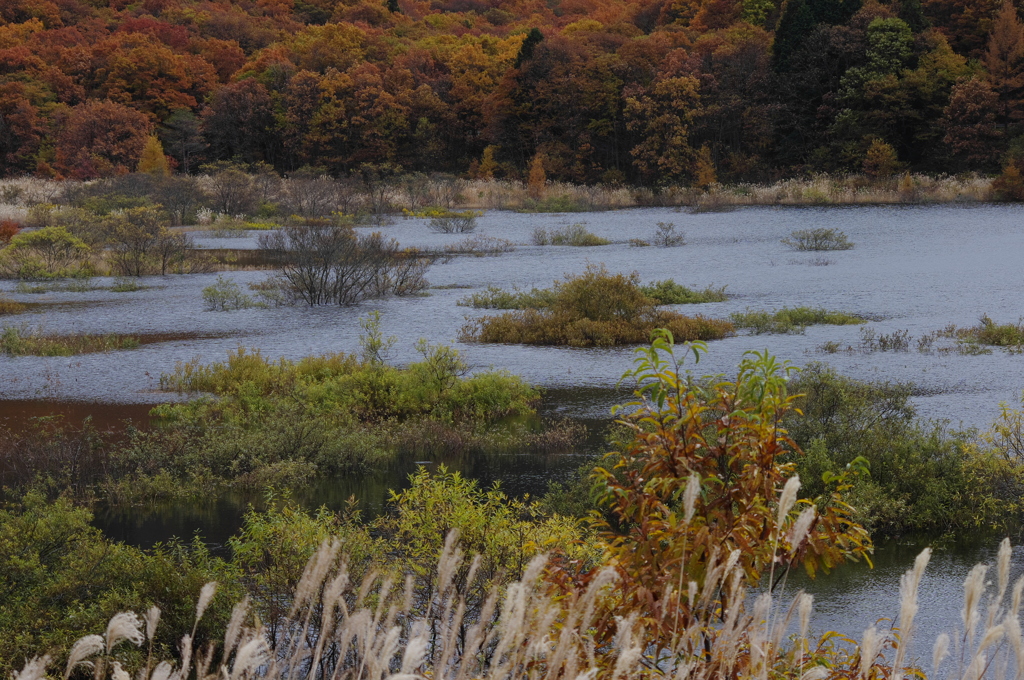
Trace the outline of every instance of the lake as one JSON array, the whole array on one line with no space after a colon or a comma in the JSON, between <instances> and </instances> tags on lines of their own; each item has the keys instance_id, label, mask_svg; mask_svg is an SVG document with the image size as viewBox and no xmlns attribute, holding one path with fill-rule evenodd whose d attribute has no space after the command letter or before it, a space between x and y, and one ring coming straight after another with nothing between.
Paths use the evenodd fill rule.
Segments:
<instances>
[{"instance_id":1,"label":"lake","mask_svg":"<svg viewBox=\"0 0 1024 680\"><path fill-rule=\"evenodd\" d=\"M41 402L56 402L72 419L102 403L102 418L112 421L170 397L157 391L159 376L184 359L220 360L238 346L258 348L266 355L294 358L328 352L359 351L360 317L379 309L384 334L399 336L391 361L402 364L419 358L412 347L418 338L457 346L473 369L504 368L546 388L544 415L585 419L598 429L627 392L615 385L631 364L632 348L584 349L461 344L455 340L465 320L488 312L457 305L460 299L489 287L547 287L564 275L581 273L589 263L604 264L610 272L638 272L644 283L669 278L690 287L727 286L728 302L678 307L679 312L719 317L750 308L772 310L785 306L823 307L867 316L878 335L907 330L914 339L953 324L971 327L983 313L1000 323L1015 322L1024 314L1024 206L972 205L791 208L749 208L728 212L694 214L672 209L644 209L582 214L524 214L490 211L480 218L475 234L503 238L520 244L514 252L495 257L461 257L429 268L429 296L377 301L350 308L289 307L221 312L204 312L201 290L215 281L217 274L144 278L148 289L124 294L105 291L17 294L11 281L0 282L0 289L16 301L46 303L3 323L41 325L49 333L129 333L154 335L163 340L129 351L66 358L0 357L0 416L39 412ZM745 351L766 349L796 365L822 360L844 375L863 380L911 381L915 386L913 401L921 417L948 421L954 427L984 427L996 417L1000 401L1017 402L1024 387L1024 357L997 350L980 356L910 350L903 352L823 352L826 341L857 348L862 326L818 326L796 335L741 335L714 343L695 371L699 374L732 372ZM878 616L896 614L899 577L917 551L897 544L883 547L876 570L844 569L809 586L818 594L814 625L858 635ZM112 535L144 546L172 534L189 536L197 529L214 544L230 535L250 498L236 497L139 515L101 514L97 521ZM443 461L487 482L499 478L509 493L543 493L548 479L568 477L586 458L582 456L496 456L483 459ZM971 564L994 554L995 545L937 554L927 578L921 620L958 622L960 584ZM418 461L408 459L377 475L338 481L308 491L306 502L337 505L354 492L371 512L382 505L388 487L399 484ZM779 242L795 229L840 228L856 246L851 251L797 252ZM579 223L614 244L587 248L530 245L532 231ZM425 219L401 219L383 231L404 245L437 249L466 237L432 233ZM670 222L686 235L686 245L676 248L630 247L629 239L651 239L659 222ZM253 248L256 236L233 239L199 238L205 247ZM243 285L266 278L267 271L226 272L225 276Z\"/></svg>"}]
</instances>

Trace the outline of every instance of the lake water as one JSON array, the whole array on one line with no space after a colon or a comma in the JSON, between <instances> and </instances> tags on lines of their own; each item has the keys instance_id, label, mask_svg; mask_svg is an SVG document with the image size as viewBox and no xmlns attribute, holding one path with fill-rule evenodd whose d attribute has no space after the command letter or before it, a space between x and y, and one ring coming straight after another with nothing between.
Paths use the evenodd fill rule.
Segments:
<instances>
[{"instance_id":1,"label":"lake water","mask_svg":"<svg viewBox=\"0 0 1024 680\"><path fill-rule=\"evenodd\" d=\"M581 273L589 263L603 264L612 272L638 272L644 282L671 278L690 287L727 286L728 302L679 307L679 311L723 318L733 311L807 305L866 315L877 334L906 330L915 338L950 325L971 326L985 313L998 322L1016 322L1024 313L1024 207L1001 205L833 208L752 208L720 213L691 214L671 209L643 209L577 215L489 212L479 219L476 235L505 238L521 245L513 252L497 257L463 257L429 268L430 296L371 302L352 308L286 308L204 312L201 292L217 275L143 278L149 289L130 293L107 292L16 294L13 282L0 282L0 291L19 301L48 303L3 323L41 325L49 333L85 332L163 334L170 339L133 350L68 358L0 357L0 399L0 414L36 408L38 400L103 403L107 419L139 411L140 406L169 399L157 391L159 375L187 359L219 360L240 345L262 349L265 355L295 358L327 352L358 351L359 317L380 309L384 333L400 337L391 360L400 364L418 359L412 346L419 337L456 346L474 369L504 368L548 389L545 414L601 421L624 394L615 384L631 364L631 348L575 349L462 344L455 341L465 320L488 312L456 305L461 298L490 286L546 287L564 275ZM932 352L822 352L823 342L858 346L862 327L818 326L801 335L744 335L712 343L697 373L731 373L746 350L766 350L797 365L823 360L845 375L864 380L912 381L916 387L914 401L921 417L948 420L952 426L986 426L996 416L1000 401L1018 401L1024 384L1024 356L997 351L980 356ZM814 624L858 634L878 616L895 613L898 576L917 554L892 545L873 573L851 568L813 584L821 589ZM173 508L147 516L109 516L99 518L110 534L141 544L171 533L190 535L198 527L211 542L222 541L250 499L232 497L203 507ZM548 479L566 476L581 463L571 457L506 457L450 462L485 480L500 479L510 492L542 493ZM963 574L985 550L939 555L928 577L929 604L944 608L937 618L956 622ZM386 489L416 465L406 460L396 470L311 491L310 497L334 504L356 492L370 508L379 507ZM795 252L779 241L795 229L839 228L856 244L853 250L822 253ZM555 228L579 222L614 244L588 248L529 245L534 228ZM407 219L383 230L404 246L441 247L466 237L431 233L425 220ZM678 248L630 248L629 239L651 239L659 222L670 222L686 235L686 245ZM199 240L206 247L254 248L255 238ZM266 271L224 274L241 285L266 278ZM73 418L81 407L64 406Z\"/></svg>"}]
</instances>

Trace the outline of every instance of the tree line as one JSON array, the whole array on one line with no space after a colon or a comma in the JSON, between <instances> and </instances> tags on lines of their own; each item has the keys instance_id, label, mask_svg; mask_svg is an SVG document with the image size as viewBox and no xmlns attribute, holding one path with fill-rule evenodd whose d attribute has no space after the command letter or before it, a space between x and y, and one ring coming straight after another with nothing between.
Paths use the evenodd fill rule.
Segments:
<instances>
[{"instance_id":1,"label":"tree line","mask_svg":"<svg viewBox=\"0 0 1024 680\"><path fill-rule=\"evenodd\" d=\"M1021 165L1024 110L1024 30L1012 1L973 0L566 0L532 3L521 0L388 0L216 2L209 0L148 0L97 5L73 0L17 0L0 6L0 173L87 179L130 172L157 159L186 175L211 162L267 163L281 174L312 166L341 177L368 163L409 172L441 171L483 178L523 178L542 169L547 178L581 183L680 184L768 180L810 172L859 172L881 177L904 170L928 172L996 171Z\"/></svg>"}]
</instances>

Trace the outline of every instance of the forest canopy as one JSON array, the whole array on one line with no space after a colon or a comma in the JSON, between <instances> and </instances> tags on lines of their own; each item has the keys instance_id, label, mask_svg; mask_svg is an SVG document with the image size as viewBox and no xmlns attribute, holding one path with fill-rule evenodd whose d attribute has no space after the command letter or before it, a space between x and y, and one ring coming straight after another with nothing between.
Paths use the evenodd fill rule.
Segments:
<instances>
[{"instance_id":1,"label":"forest canopy","mask_svg":"<svg viewBox=\"0 0 1024 680\"><path fill-rule=\"evenodd\" d=\"M312 166L339 177L368 164L410 171L442 171L482 178L523 178L539 167L550 180L657 185L771 180L810 172L857 173L880 178L899 172L987 172L1024 165L1024 33L1016 7L993 0L694 0L157 0L91 2L80 0L14 0L0 4L0 174L86 179L162 167L152 140L158 139L171 169L189 174L212 162L268 163L281 174Z\"/></svg>"}]
</instances>

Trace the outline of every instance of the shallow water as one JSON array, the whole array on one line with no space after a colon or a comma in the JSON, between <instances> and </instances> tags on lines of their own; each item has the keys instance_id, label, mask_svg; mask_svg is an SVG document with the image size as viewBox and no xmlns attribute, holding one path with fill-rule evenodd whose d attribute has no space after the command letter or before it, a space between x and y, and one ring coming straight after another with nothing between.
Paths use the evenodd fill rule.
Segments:
<instances>
[{"instance_id":1,"label":"shallow water","mask_svg":"<svg viewBox=\"0 0 1024 680\"><path fill-rule=\"evenodd\" d=\"M878 334L906 329L916 337L952 324L973 325L984 312L999 322L1016 321L1024 312L1021 303L1024 245L1024 209L1016 205L945 206L826 208L752 208L722 213L690 214L669 209L644 209L575 215L490 212L480 219L477 234L528 244L533 229L585 221L589 230L616 242L611 246L585 248L521 245L515 252L498 257L464 257L432 266L427 276L433 286L467 286L431 290L429 296L373 302L350 308L303 308L252 309L227 313L203 311L201 292L217 275L147 277L149 289L130 293L107 292L15 294L13 282L0 282L0 289L19 302L78 302L67 307L39 307L3 322L40 325L52 333L89 332L210 335L146 345L136 350L70 358L0 357L0 389L5 398L151 403L168 398L156 392L158 375L195 356L217 361L239 345L257 347L270 356L299 357L313 353L358 350L359 318L372 309L382 310L384 332L400 337L392 359L400 363L416 360L413 344L417 338L457 345L474 368L501 367L547 387L613 386L630 364L631 348L575 349L463 344L454 341L464 320L487 312L455 305L458 300L487 286L545 287L566 274L581 272L588 263L603 263L610 271L639 272L644 282L669 278L690 286L727 285L728 302L680 307L681 311L722 317L749 307L764 309L801 305L819 306L867 315ZM993 419L1000 401L1015 400L1024 386L1024 358L999 351L984 356L907 352L825 354L816 349L828 340L856 346L861 327L810 327L804 335L742 336L713 343L698 373L731 372L745 350L766 349L796 364L822 360L854 378L911 381L918 387L915 401L921 415L982 427ZM779 242L794 229L838 227L857 245L853 250L824 253L796 253ZM441 247L465 237L431 233L424 220L408 219L384 230L406 246ZM687 245L677 248L630 248L629 238L651 238L658 222L672 222L687 235ZM581 399L571 409L574 414L603 417L611 403ZM247 239L208 239L210 247L254 247L255 235ZM245 271L225 274L242 285L265 278L266 272ZM823 257L830 265L814 266Z\"/></svg>"},{"instance_id":2,"label":"shallow water","mask_svg":"<svg viewBox=\"0 0 1024 680\"><path fill-rule=\"evenodd\" d=\"M907 329L915 338L952 324L971 326L985 313L998 322L1016 322L1024 313L1024 207L1001 205L832 208L751 208L721 213L691 214L670 209L644 209L580 215L522 214L491 211L481 218L475 235L502 237L521 244L515 252L497 257L463 257L429 268L430 296L367 303L353 308L303 308L252 309L227 313L203 311L201 292L217 275L145 278L149 289L130 293L93 292L18 295L12 282L0 282L0 290L18 301L78 304L38 308L0 323L39 324L52 334L73 332L166 334L177 338L127 351L66 358L0 357L0 394L4 399L147 404L169 399L157 391L159 375L193 356L214 362L239 345L261 349L266 355L296 358L324 352L358 351L359 317L379 308L384 333L400 337L391 360L400 364L418 359L412 347L417 338L456 345L474 369L503 368L550 389L545 408L552 415L603 419L624 392L612 388L631 364L631 348L575 349L463 344L455 340L465 320L488 312L457 306L457 300L490 286L546 287L563 275L582 272L588 263L603 263L611 272L639 272L645 282L670 278L688 286L727 285L728 302L680 307L678 311L724 317L735 311L805 305L846 311L878 319L869 325L879 334ZM861 328L820 326L799 335L741 336L715 342L696 370L699 374L732 372L745 351L765 349L797 365L823 360L844 375L867 380L913 381L919 415L984 428L997 414L999 401L1017 401L1024 386L1024 356L998 351L982 356L911 352L822 353L818 348L828 340L857 346ZM810 586L821 589L813 625L858 635L879 616L895 615L899 576L917 552L895 548L875 571L843 570ZM188 537L196 527L217 544L233 531L250 498L223 498L207 507L169 508L154 514L99 518L110 534L142 545L174 533ZM542 492L547 479L568 474L580 460L511 456L453 463L486 480L500 478L511 493ZM967 570L985 550L938 556L926 580L927 600L920 614L951 625L958 619L959 590ZM337 505L351 493L359 493L370 512L381 505L385 489L416 467L413 460L384 476L330 483L330 487L311 491L309 501ZM613 245L588 248L529 246L533 229L562 226L585 221L589 230L614 241ZM853 250L823 253L796 253L779 242L795 229L839 228L857 245ZM466 236L433 234L423 220L409 218L383 230L405 246L442 247ZM651 239L659 222L671 222L687 236L687 245L677 248L630 248L629 238ZM243 239L199 239L209 248L252 248L254 236ZM241 285L266 278L266 271L225 273Z\"/></svg>"}]
</instances>

